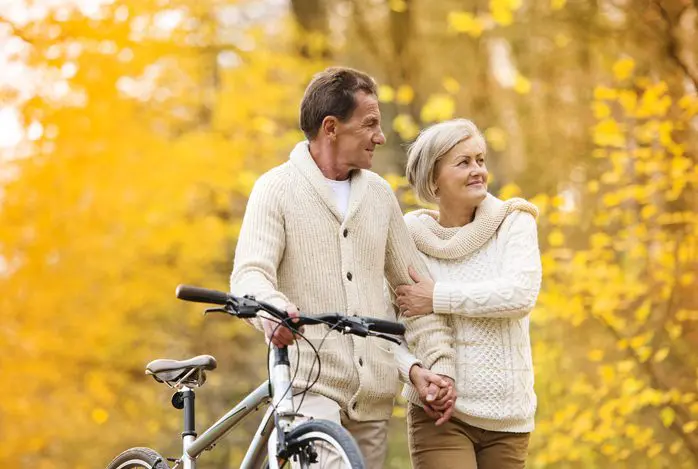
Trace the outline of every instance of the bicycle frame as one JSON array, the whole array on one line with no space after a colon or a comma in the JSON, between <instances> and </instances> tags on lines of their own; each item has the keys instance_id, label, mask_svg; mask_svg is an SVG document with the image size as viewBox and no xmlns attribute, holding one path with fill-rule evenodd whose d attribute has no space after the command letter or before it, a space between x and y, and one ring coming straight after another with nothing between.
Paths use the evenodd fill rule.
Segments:
<instances>
[{"instance_id":1,"label":"bicycle frame","mask_svg":"<svg viewBox=\"0 0 698 469\"><path fill-rule=\"evenodd\" d=\"M187 387L183 388L184 410L183 454L173 469L181 467L185 469L196 469L196 459L206 450L210 449L217 444L219 440L239 425L247 417L271 401L273 405L268 408L247 451L240 468L245 469L256 469L261 467L266 455L270 456L268 461L270 469L278 469L277 454L278 431L285 433L291 429L295 416L292 399L293 393L290 387L290 367L287 348L274 348L274 362L272 371L271 382L266 381L253 391L197 438L194 428L194 391Z\"/></svg>"}]
</instances>

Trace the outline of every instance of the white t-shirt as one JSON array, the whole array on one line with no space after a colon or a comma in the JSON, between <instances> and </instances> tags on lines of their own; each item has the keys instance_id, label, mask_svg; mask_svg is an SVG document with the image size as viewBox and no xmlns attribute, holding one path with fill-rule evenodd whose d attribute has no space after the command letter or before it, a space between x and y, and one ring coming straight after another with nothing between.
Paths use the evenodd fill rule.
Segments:
<instances>
[{"instance_id":1,"label":"white t-shirt","mask_svg":"<svg viewBox=\"0 0 698 469\"><path fill-rule=\"evenodd\" d=\"M325 178L328 183L332 189L335 197L335 202L342 216L345 217L348 209L350 193L351 184L349 179L341 181Z\"/></svg>"}]
</instances>

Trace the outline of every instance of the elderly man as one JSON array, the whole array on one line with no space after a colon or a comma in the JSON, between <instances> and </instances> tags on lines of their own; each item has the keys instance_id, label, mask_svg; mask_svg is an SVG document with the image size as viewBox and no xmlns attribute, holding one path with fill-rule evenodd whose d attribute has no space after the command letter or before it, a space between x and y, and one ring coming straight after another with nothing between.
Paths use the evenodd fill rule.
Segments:
<instances>
[{"instance_id":1,"label":"elderly man","mask_svg":"<svg viewBox=\"0 0 698 469\"><path fill-rule=\"evenodd\" d=\"M308 86L301 104L300 125L307 139L294 147L288 161L261 176L250 195L236 250L230 290L237 295L251 294L297 316L299 307L305 314L340 313L369 316L392 320L384 306L383 285L384 277L394 286L411 282L408 272L409 265L426 278L428 273L407 230L397 201L388 183L370 170L376 147L385 142L374 79L354 69L335 67L317 74ZM311 390L304 398L300 412L304 415L336 421L349 430L357 441L368 468L382 468L386 452L388 424L399 379L409 380L425 395L431 383L441 390L451 389L454 372L454 355L449 347L422 347L419 366L408 367L409 375L399 372L389 343L375 338L366 339L327 332L326 326L308 326L303 334L319 348L322 372ZM299 368L294 388L301 390L315 377L310 373L315 357L312 347L300 340L296 357L296 347L290 347L292 364L299 357ZM264 331L267 339L277 346L290 345L296 339L290 330L266 319L255 325ZM447 321L437 314L409 320L429 322L434 333L428 344L450 344ZM444 413L450 412L449 400L441 402Z\"/></svg>"}]
</instances>

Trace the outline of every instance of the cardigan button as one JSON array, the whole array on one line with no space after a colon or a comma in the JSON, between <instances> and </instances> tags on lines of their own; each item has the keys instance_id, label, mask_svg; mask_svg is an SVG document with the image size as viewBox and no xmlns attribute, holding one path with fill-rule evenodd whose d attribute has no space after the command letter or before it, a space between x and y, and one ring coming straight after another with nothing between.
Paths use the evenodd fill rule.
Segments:
<instances>
[{"instance_id":1,"label":"cardigan button","mask_svg":"<svg viewBox=\"0 0 698 469\"><path fill-rule=\"evenodd\" d=\"M363 366L363 362L362 358L359 358L358 362L359 364L359 366Z\"/></svg>"},{"instance_id":2,"label":"cardigan button","mask_svg":"<svg viewBox=\"0 0 698 469\"><path fill-rule=\"evenodd\" d=\"M347 272L346 276L349 281L351 281L353 277L353 276L351 272Z\"/></svg>"},{"instance_id":3,"label":"cardigan button","mask_svg":"<svg viewBox=\"0 0 698 469\"><path fill-rule=\"evenodd\" d=\"M343 232L343 236L345 239L348 235L348 229L345 228Z\"/></svg>"}]
</instances>

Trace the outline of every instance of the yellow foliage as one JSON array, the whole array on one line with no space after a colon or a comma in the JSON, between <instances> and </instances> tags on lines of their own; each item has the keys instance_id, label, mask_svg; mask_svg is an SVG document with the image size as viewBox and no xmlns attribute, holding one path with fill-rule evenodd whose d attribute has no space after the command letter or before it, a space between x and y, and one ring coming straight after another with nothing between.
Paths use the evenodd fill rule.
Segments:
<instances>
[{"instance_id":1,"label":"yellow foliage","mask_svg":"<svg viewBox=\"0 0 698 469\"><path fill-rule=\"evenodd\" d=\"M414 98L414 91L412 87L408 85L400 85L397 90L396 95L396 102L400 104L406 105L412 102Z\"/></svg>"},{"instance_id":2,"label":"yellow foliage","mask_svg":"<svg viewBox=\"0 0 698 469\"><path fill-rule=\"evenodd\" d=\"M596 119L601 119L609 117L611 114L611 109L609 105L604 102L600 101L595 101L592 105L593 112Z\"/></svg>"},{"instance_id":3,"label":"yellow foliage","mask_svg":"<svg viewBox=\"0 0 698 469\"><path fill-rule=\"evenodd\" d=\"M548 242L549 242L551 246L556 247L562 246L564 244L565 238L563 234L560 230L556 230L552 232L551 232L549 236L548 237Z\"/></svg>"},{"instance_id":4,"label":"yellow foliage","mask_svg":"<svg viewBox=\"0 0 698 469\"><path fill-rule=\"evenodd\" d=\"M445 77L443 81L443 85L446 91L451 94L455 94L459 92L460 88L460 85L457 80L452 77Z\"/></svg>"},{"instance_id":5,"label":"yellow foliage","mask_svg":"<svg viewBox=\"0 0 698 469\"><path fill-rule=\"evenodd\" d=\"M380 85L378 88L378 96L380 101L385 103L393 102L395 98L395 90L391 86L387 85Z\"/></svg>"},{"instance_id":6,"label":"yellow foliage","mask_svg":"<svg viewBox=\"0 0 698 469\"><path fill-rule=\"evenodd\" d=\"M517 74L515 80L514 86L514 90L520 94L526 94L530 92L532 86L530 81L525 77L518 73Z\"/></svg>"},{"instance_id":7,"label":"yellow foliage","mask_svg":"<svg viewBox=\"0 0 698 469\"><path fill-rule=\"evenodd\" d=\"M594 89L594 100L613 100L617 99L618 95L618 91L612 88L601 86L596 86Z\"/></svg>"},{"instance_id":8,"label":"yellow foliage","mask_svg":"<svg viewBox=\"0 0 698 469\"><path fill-rule=\"evenodd\" d=\"M624 148L626 144L626 138L622 126L612 119L604 119L594 127L593 134L594 143L602 147L611 147Z\"/></svg>"},{"instance_id":9,"label":"yellow foliage","mask_svg":"<svg viewBox=\"0 0 698 469\"><path fill-rule=\"evenodd\" d=\"M413 139L417 136L419 132L419 128L412 118L410 114L398 114L394 119L392 124L394 129L402 139L408 141Z\"/></svg>"},{"instance_id":10,"label":"yellow foliage","mask_svg":"<svg viewBox=\"0 0 698 469\"><path fill-rule=\"evenodd\" d=\"M484 131L484 135L486 139L488 144L493 150L498 152L506 150L508 140L506 132L502 129L498 127L489 127Z\"/></svg>"},{"instance_id":11,"label":"yellow foliage","mask_svg":"<svg viewBox=\"0 0 698 469\"><path fill-rule=\"evenodd\" d=\"M664 407L660 412L660 417L664 426L668 427L674 422L676 414L673 408L669 407Z\"/></svg>"},{"instance_id":12,"label":"yellow foliage","mask_svg":"<svg viewBox=\"0 0 698 469\"><path fill-rule=\"evenodd\" d=\"M455 112L455 102L451 96L443 94L436 94L429 97L429 98L423 107L420 115L422 122L428 123L451 119Z\"/></svg>"},{"instance_id":13,"label":"yellow foliage","mask_svg":"<svg viewBox=\"0 0 698 469\"><path fill-rule=\"evenodd\" d=\"M566 4L566 0L551 0L551 8L554 10L559 10L563 8Z\"/></svg>"},{"instance_id":14,"label":"yellow foliage","mask_svg":"<svg viewBox=\"0 0 698 469\"><path fill-rule=\"evenodd\" d=\"M656 352L656 353L653 358L654 362L659 363L666 359L666 358L669 354L670 350L668 347L665 347Z\"/></svg>"},{"instance_id":15,"label":"yellow foliage","mask_svg":"<svg viewBox=\"0 0 698 469\"><path fill-rule=\"evenodd\" d=\"M633 59L629 58L624 58L619 60L614 64L613 68L613 72L616 79L620 81L624 80L630 77L635 67L635 63Z\"/></svg>"},{"instance_id":16,"label":"yellow foliage","mask_svg":"<svg viewBox=\"0 0 698 469\"><path fill-rule=\"evenodd\" d=\"M521 190L519 186L514 183L509 183L500 189L499 198L503 200L507 200L511 198L521 196Z\"/></svg>"},{"instance_id":17,"label":"yellow foliage","mask_svg":"<svg viewBox=\"0 0 698 469\"><path fill-rule=\"evenodd\" d=\"M407 9L407 5L405 1L406 0L389 0L389 5L390 9L396 12L401 13L406 11Z\"/></svg>"},{"instance_id":18,"label":"yellow foliage","mask_svg":"<svg viewBox=\"0 0 698 469\"><path fill-rule=\"evenodd\" d=\"M492 17L495 22L502 26L507 26L513 23L514 16L513 13L521 7L521 0L490 0L489 4Z\"/></svg>"},{"instance_id":19,"label":"yellow foliage","mask_svg":"<svg viewBox=\"0 0 698 469\"><path fill-rule=\"evenodd\" d=\"M471 13L460 11L453 11L448 14L448 21L449 29L457 33L464 33L473 37L477 37L481 36L484 27L482 21Z\"/></svg>"}]
</instances>

